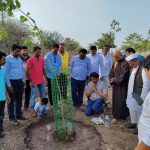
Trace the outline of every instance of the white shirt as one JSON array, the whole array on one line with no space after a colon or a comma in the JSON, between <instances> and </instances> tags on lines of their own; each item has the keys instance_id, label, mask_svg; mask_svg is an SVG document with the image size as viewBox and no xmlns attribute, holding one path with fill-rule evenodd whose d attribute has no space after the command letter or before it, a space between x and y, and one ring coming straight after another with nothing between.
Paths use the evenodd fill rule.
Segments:
<instances>
[{"instance_id":1,"label":"white shirt","mask_svg":"<svg viewBox=\"0 0 150 150\"><path fill-rule=\"evenodd\" d=\"M91 65L91 72L95 72L99 74L100 76L100 73L101 75L100 70L103 66L103 59L101 55L97 53L95 54L97 55L91 56L93 55L89 54L86 56L90 59Z\"/></svg>"},{"instance_id":2,"label":"white shirt","mask_svg":"<svg viewBox=\"0 0 150 150\"><path fill-rule=\"evenodd\" d=\"M41 105L40 102L37 102L35 105L34 110L36 110L38 115L43 115L41 114L47 113L47 112L49 108L47 104L45 105Z\"/></svg>"},{"instance_id":3,"label":"white shirt","mask_svg":"<svg viewBox=\"0 0 150 150\"><path fill-rule=\"evenodd\" d=\"M99 80L96 85L96 87L98 91L103 93L106 94L107 94L108 90L107 86L104 81ZM94 92L93 92L89 98L90 100L103 99L101 96ZM91 83L90 81L86 87L85 91L89 93L90 92L93 90L94 83L91 81Z\"/></svg>"},{"instance_id":4,"label":"white shirt","mask_svg":"<svg viewBox=\"0 0 150 150\"><path fill-rule=\"evenodd\" d=\"M113 60L111 55L109 54L106 55L106 57L103 53L99 54L102 56L103 60L103 67L99 69L101 69L101 76L107 76L105 77L109 76L109 74L113 64Z\"/></svg>"},{"instance_id":5,"label":"white shirt","mask_svg":"<svg viewBox=\"0 0 150 150\"><path fill-rule=\"evenodd\" d=\"M129 79L128 88L128 93L126 102L129 109L136 111L142 111L142 106L140 106L132 96L133 90L134 85L135 75L139 67L139 65L137 68L133 68L132 72ZM140 95L143 100L144 100L150 90L150 80L147 79L149 78L147 78L144 70L143 68L142 73L143 86L142 90L141 95Z\"/></svg>"},{"instance_id":6,"label":"white shirt","mask_svg":"<svg viewBox=\"0 0 150 150\"><path fill-rule=\"evenodd\" d=\"M139 138L139 142L143 142L142 141L147 145L150 146L150 91L144 101L143 106L142 114L141 114L139 122L138 131L139 131L138 134Z\"/></svg>"}]
</instances>

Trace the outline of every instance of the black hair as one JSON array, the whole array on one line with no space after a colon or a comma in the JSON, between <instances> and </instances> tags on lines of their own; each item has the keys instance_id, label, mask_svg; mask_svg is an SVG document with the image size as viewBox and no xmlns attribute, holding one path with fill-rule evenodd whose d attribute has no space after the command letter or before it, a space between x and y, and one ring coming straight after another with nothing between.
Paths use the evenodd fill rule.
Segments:
<instances>
[{"instance_id":1,"label":"black hair","mask_svg":"<svg viewBox=\"0 0 150 150\"><path fill-rule=\"evenodd\" d=\"M13 44L11 48L11 51L13 51L17 49L21 50L21 47L19 45L15 44Z\"/></svg>"},{"instance_id":2,"label":"black hair","mask_svg":"<svg viewBox=\"0 0 150 150\"><path fill-rule=\"evenodd\" d=\"M111 47L108 45L103 46L109 48Z\"/></svg>"},{"instance_id":3,"label":"black hair","mask_svg":"<svg viewBox=\"0 0 150 150\"><path fill-rule=\"evenodd\" d=\"M41 49L39 46L35 46L34 48L33 46L33 50L34 52L38 50L42 50Z\"/></svg>"},{"instance_id":4,"label":"black hair","mask_svg":"<svg viewBox=\"0 0 150 150\"><path fill-rule=\"evenodd\" d=\"M131 53L129 52L136 53L136 51L132 48L128 48L127 47L126 52L128 52Z\"/></svg>"},{"instance_id":5,"label":"black hair","mask_svg":"<svg viewBox=\"0 0 150 150\"><path fill-rule=\"evenodd\" d=\"M21 49L28 49L28 47L26 46L22 46Z\"/></svg>"},{"instance_id":6,"label":"black hair","mask_svg":"<svg viewBox=\"0 0 150 150\"><path fill-rule=\"evenodd\" d=\"M58 44L54 44L52 47L52 49L57 48L59 48L59 45Z\"/></svg>"},{"instance_id":7,"label":"black hair","mask_svg":"<svg viewBox=\"0 0 150 150\"><path fill-rule=\"evenodd\" d=\"M41 100L43 105L46 105L48 102L48 98L44 97L46 98L44 98Z\"/></svg>"},{"instance_id":8,"label":"black hair","mask_svg":"<svg viewBox=\"0 0 150 150\"><path fill-rule=\"evenodd\" d=\"M65 44L63 43L59 43L59 45L61 45L65 46Z\"/></svg>"},{"instance_id":9,"label":"black hair","mask_svg":"<svg viewBox=\"0 0 150 150\"><path fill-rule=\"evenodd\" d=\"M80 48L79 55L80 53L87 54L87 50L83 48L81 50Z\"/></svg>"},{"instance_id":10,"label":"black hair","mask_svg":"<svg viewBox=\"0 0 150 150\"><path fill-rule=\"evenodd\" d=\"M6 54L0 51L0 61L4 55L5 58L6 56Z\"/></svg>"},{"instance_id":11,"label":"black hair","mask_svg":"<svg viewBox=\"0 0 150 150\"><path fill-rule=\"evenodd\" d=\"M148 70L150 70L150 55L148 55L145 60L143 64L143 67Z\"/></svg>"},{"instance_id":12,"label":"black hair","mask_svg":"<svg viewBox=\"0 0 150 150\"><path fill-rule=\"evenodd\" d=\"M99 77L98 73L94 72L90 74L90 77L99 78Z\"/></svg>"},{"instance_id":13,"label":"black hair","mask_svg":"<svg viewBox=\"0 0 150 150\"><path fill-rule=\"evenodd\" d=\"M97 52L97 47L93 45L93 46L90 47L91 52L92 50L96 50Z\"/></svg>"}]
</instances>

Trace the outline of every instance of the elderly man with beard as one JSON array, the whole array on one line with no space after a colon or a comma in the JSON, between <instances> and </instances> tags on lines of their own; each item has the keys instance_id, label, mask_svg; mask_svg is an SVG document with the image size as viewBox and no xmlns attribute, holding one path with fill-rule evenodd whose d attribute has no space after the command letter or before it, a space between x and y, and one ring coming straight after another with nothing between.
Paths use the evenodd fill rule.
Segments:
<instances>
[{"instance_id":1,"label":"elderly man with beard","mask_svg":"<svg viewBox=\"0 0 150 150\"><path fill-rule=\"evenodd\" d=\"M110 76L109 74L110 79L110 83L112 86L112 110L113 118L112 123L116 123L117 119L126 119L129 113L128 114L128 109L126 105L127 91L128 87L128 83L130 70L129 66L127 62L122 55L120 51L116 51L114 55L115 61L110 72Z\"/></svg>"}]
</instances>

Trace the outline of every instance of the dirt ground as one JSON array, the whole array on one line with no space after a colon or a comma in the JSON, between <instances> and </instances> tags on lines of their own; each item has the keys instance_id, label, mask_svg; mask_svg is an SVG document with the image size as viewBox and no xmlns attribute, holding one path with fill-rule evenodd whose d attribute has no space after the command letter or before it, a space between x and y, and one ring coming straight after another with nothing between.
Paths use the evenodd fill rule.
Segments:
<instances>
[{"instance_id":1,"label":"dirt ground","mask_svg":"<svg viewBox=\"0 0 150 150\"><path fill-rule=\"evenodd\" d=\"M39 120L35 118L31 117L31 113L28 111L24 111L25 115L29 117L29 119L25 121L20 121L20 125L16 127L14 127L9 124L7 111L6 113L4 121L4 126L6 135L4 139L0 139L0 150L44 150L42 149L49 150L60 150L58 149L65 150L133 150L136 145L138 141L138 140L137 136L133 135L130 130L124 128L123 125L127 122L125 121L120 121L115 124L116 125L111 124L110 128L107 128L102 125L93 125L90 121L92 117L88 117L83 114L85 113L78 110L74 111L76 130L76 134L75 141L66 143L54 140L52 133L54 132L53 117L51 109L49 113L49 114L40 120ZM47 126L48 126L52 127L50 131L48 131ZM111 90L109 93L109 99L110 101L111 94Z\"/></svg>"}]
</instances>

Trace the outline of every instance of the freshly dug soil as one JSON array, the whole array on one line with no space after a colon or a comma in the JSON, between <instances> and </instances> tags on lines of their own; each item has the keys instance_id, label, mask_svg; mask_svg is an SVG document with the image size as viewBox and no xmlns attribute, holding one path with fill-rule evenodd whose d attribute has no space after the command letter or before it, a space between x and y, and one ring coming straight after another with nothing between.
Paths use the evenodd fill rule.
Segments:
<instances>
[{"instance_id":1,"label":"freshly dug soil","mask_svg":"<svg viewBox=\"0 0 150 150\"><path fill-rule=\"evenodd\" d=\"M33 124L26 129L27 138L26 139L26 143L29 149L34 150L75 150L100 150L101 142L101 138L100 136L93 127L88 126L84 125L81 123L75 123L76 133L74 140L75 141L69 142L65 142L58 140L55 138L54 137L54 122L45 121L41 121L43 122Z\"/></svg>"}]
</instances>

